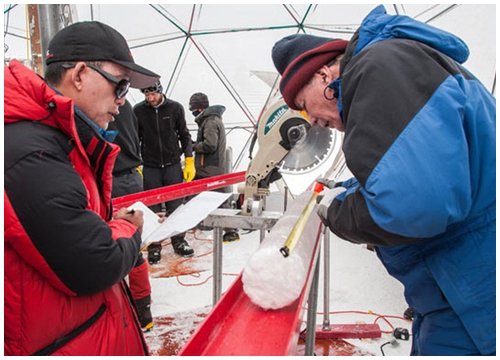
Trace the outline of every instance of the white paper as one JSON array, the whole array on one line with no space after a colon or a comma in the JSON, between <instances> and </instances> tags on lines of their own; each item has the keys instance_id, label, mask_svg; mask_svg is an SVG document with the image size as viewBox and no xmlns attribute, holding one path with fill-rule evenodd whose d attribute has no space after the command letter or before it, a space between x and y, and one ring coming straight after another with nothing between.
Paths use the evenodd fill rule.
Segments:
<instances>
[{"instance_id":1,"label":"white paper","mask_svg":"<svg viewBox=\"0 0 500 360\"><path fill-rule=\"evenodd\" d=\"M160 217L142 202L138 201L130 206L127 210L141 210L143 213L143 219L144 221L142 234L143 244L144 246L144 239L147 239L161 224L159 221Z\"/></svg>"},{"instance_id":2,"label":"white paper","mask_svg":"<svg viewBox=\"0 0 500 360\"><path fill-rule=\"evenodd\" d=\"M151 243L163 240L184 232L194 227L208 216L214 210L230 197L232 193L223 193L211 191L206 191L197 195L185 204L181 205L161 223L158 222L159 217L151 210L141 202L136 202L127 209L141 210L144 214L144 221L142 237L142 243L141 248Z\"/></svg>"}]
</instances>

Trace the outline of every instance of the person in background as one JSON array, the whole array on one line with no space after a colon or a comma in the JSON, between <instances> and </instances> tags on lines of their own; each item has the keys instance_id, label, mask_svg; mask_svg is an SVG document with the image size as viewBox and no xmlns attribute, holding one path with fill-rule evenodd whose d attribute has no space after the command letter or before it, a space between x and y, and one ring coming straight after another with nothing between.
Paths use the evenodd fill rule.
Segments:
<instances>
[{"instance_id":1,"label":"person in background","mask_svg":"<svg viewBox=\"0 0 500 360\"><path fill-rule=\"evenodd\" d=\"M116 116L114 121L109 124L108 129L117 133L114 143L120 147L120 152L117 157L113 170L112 198L119 197L143 191L143 181L139 166L140 167L142 163L138 133L138 123L133 111L132 107L129 101L125 99L125 104L120 107L120 113ZM140 250L138 258L135 266L128 275L130 290L136 304L140 322L143 330L147 331L151 330L154 325L150 308L151 304L151 288L148 267Z\"/></svg>"},{"instance_id":2,"label":"person in background","mask_svg":"<svg viewBox=\"0 0 500 360\"><path fill-rule=\"evenodd\" d=\"M195 154L196 180L218 175L226 174L226 139L225 128L222 120L222 116L225 111L225 107L221 105L209 105L209 100L206 94L199 92L194 94L190 97L189 104L189 109L192 113L198 126L197 138L193 146ZM236 229L226 228L223 237L223 242L239 241L239 235ZM222 188L215 191L226 191ZM223 207L230 206L224 203Z\"/></svg>"},{"instance_id":3,"label":"person in background","mask_svg":"<svg viewBox=\"0 0 500 360\"><path fill-rule=\"evenodd\" d=\"M345 133L343 148L347 164L354 177L327 190L318 207L318 214L330 229L341 238L356 243L374 244L378 256L390 274L404 284L406 302L413 310L412 355L493 355L496 351L495 303L496 253L495 136L496 118L495 98L462 64L470 54L466 44L456 36L405 16L388 15L383 6L378 6L366 17L350 41L327 38L304 34L287 36L276 43L272 51L273 62L281 75L280 90L286 103L293 109L306 111L313 125L334 128Z\"/></svg>"},{"instance_id":4,"label":"person in background","mask_svg":"<svg viewBox=\"0 0 500 360\"><path fill-rule=\"evenodd\" d=\"M120 152L116 160L113 170L113 181L112 194L113 198L143 191L143 180L140 168L142 161L140 149L138 121L128 100L125 100L125 104L120 107L120 113L116 116L114 121L109 124L108 129L117 132L114 143L120 146Z\"/></svg>"},{"instance_id":5,"label":"person in background","mask_svg":"<svg viewBox=\"0 0 500 360\"><path fill-rule=\"evenodd\" d=\"M191 136L188 130L182 105L166 97L163 93L163 88L159 81L152 86L146 87L140 90L145 95L145 100L135 105L133 110L139 122L139 137L143 162L143 168L144 190L148 190L179 183L192 181L195 176L195 169L192 151L192 143ZM184 257L193 257L194 251L185 239L185 232L171 237L171 243L175 253ZM148 245L148 262L153 265L161 260L161 241ZM183 199L179 198L165 203L167 215L173 212L177 207L183 203ZM150 207L157 213L162 211L161 204ZM184 170L181 166L181 157L184 153L185 161Z\"/></svg>"},{"instance_id":6,"label":"person in background","mask_svg":"<svg viewBox=\"0 0 500 360\"><path fill-rule=\"evenodd\" d=\"M136 263L140 245L143 220L142 212L129 213L126 208L119 209L112 219L111 196L112 171L119 148L109 141L114 137L106 129L124 103L129 87L143 88L155 83L159 76L135 63L125 39L114 28L99 22L92 21L75 23L59 31L50 41L46 58L45 80L16 60L4 67L5 195L4 259L5 263L4 288L4 354L9 355L117 355L140 356L149 354L125 279Z\"/></svg>"}]
</instances>

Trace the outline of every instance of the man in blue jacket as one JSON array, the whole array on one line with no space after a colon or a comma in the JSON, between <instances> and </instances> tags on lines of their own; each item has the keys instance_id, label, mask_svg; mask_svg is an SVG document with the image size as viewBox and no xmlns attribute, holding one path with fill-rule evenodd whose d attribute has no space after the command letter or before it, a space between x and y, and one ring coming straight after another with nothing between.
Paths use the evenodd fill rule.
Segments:
<instances>
[{"instance_id":1,"label":"man in blue jacket","mask_svg":"<svg viewBox=\"0 0 500 360\"><path fill-rule=\"evenodd\" d=\"M332 232L349 241L374 245L378 255L389 273L404 284L406 301L414 310L412 355L493 355L496 350L495 262L496 208L495 181L496 108L495 100L482 84L461 65L469 55L468 47L456 36L404 16L388 16L383 6L379 6L366 17L350 41L303 35L287 36L275 44L272 53L274 63L281 75L280 90L290 108L307 111L313 125L326 126L345 132L343 147L347 165L355 177L326 192L318 208L319 215Z\"/></svg>"}]
</instances>

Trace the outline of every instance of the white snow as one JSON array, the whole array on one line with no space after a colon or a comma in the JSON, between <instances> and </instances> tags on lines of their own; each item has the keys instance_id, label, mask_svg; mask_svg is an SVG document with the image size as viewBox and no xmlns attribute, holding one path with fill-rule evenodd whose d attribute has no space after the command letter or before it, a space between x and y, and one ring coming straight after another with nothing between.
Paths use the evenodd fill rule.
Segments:
<instances>
[{"instance_id":1,"label":"white snow","mask_svg":"<svg viewBox=\"0 0 500 360\"><path fill-rule=\"evenodd\" d=\"M375 253L360 245L351 244L336 237L331 234L330 283L330 324L372 323L376 321L383 331L391 331L390 325L375 314L401 317L407 307L403 295L403 288L401 284L388 275ZM168 330L184 328L185 330L176 333L177 341L181 341L181 346L188 340L194 328L201 321L200 314L208 313L212 304L212 276L211 231L197 231L188 233L186 238L196 250L195 256L206 254L198 262L199 274L165 278L152 276L152 312L154 317L163 316L170 316L175 319ZM247 233L240 231L241 241L223 244L223 273L222 290L227 290L247 263L250 257L259 247L259 231ZM381 355L379 346L393 339L392 335L383 333L382 338L365 340L347 339L347 341L357 346L361 354ZM398 340L399 346L388 345L383 347L386 355L409 355L411 346L411 341ZM317 316L317 325L321 326L323 322L323 261L321 261ZM163 328L154 330L146 335L152 353L159 348L154 331L167 331ZM387 320L395 327L405 327L411 331L411 322L388 317ZM163 256L174 256L169 245L163 248ZM305 328L305 316L303 326Z\"/></svg>"}]
</instances>

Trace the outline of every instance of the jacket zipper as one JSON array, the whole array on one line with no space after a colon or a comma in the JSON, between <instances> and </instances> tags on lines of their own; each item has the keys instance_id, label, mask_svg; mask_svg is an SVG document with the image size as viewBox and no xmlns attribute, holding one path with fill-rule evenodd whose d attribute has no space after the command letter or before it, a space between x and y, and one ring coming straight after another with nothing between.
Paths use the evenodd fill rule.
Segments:
<instances>
[{"instance_id":1,"label":"jacket zipper","mask_svg":"<svg viewBox=\"0 0 500 360\"><path fill-rule=\"evenodd\" d=\"M160 152L160 156L161 162L160 166L162 169L165 165L164 164L163 154L162 139L160 129L159 117L158 108L155 108L156 118L156 123L157 127L158 137Z\"/></svg>"}]
</instances>

